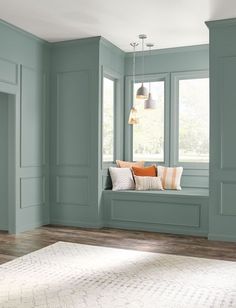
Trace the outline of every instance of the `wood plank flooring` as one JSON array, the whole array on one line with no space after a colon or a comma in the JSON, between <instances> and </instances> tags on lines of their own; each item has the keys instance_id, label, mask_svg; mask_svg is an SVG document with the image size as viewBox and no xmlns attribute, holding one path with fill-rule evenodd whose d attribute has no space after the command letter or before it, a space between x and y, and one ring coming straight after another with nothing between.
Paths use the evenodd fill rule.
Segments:
<instances>
[{"instance_id":1,"label":"wood plank flooring","mask_svg":"<svg viewBox=\"0 0 236 308\"><path fill-rule=\"evenodd\" d=\"M58 241L72 242L77 243L93 245L138 250L163 253L216 259L236 261L236 243L229 243L217 241L210 241L205 238L200 237L186 236L138 231L131 231L105 228L103 229L91 229L54 226L47 225L43 227L16 235L10 235L6 232L0 231L0 264L4 263L31 252L52 244Z\"/></svg>"}]
</instances>

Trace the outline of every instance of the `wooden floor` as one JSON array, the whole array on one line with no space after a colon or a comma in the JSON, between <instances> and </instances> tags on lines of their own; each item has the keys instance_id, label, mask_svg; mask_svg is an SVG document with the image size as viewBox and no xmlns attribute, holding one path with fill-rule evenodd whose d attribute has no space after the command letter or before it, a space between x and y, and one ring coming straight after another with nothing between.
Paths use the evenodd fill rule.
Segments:
<instances>
[{"instance_id":1,"label":"wooden floor","mask_svg":"<svg viewBox=\"0 0 236 308\"><path fill-rule=\"evenodd\" d=\"M205 238L199 237L163 234L150 232L132 231L105 228L103 229L85 229L68 227L54 226L49 225L17 235L10 235L5 232L0 232L0 264L7 262L21 256L59 241L71 242L109 247L113 247L146 251L180 255L210 258L224 260L236 261L236 243L229 243L214 241L209 241Z\"/></svg>"}]
</instances>

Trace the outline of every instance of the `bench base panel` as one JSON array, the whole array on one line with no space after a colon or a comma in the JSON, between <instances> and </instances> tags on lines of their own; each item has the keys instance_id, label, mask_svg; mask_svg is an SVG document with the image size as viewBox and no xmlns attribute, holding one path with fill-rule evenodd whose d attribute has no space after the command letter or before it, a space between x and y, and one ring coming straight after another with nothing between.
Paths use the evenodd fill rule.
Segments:
<instances>
[{"instance_id":1,"label":"bench base panel","mask_svg":"<svg viewBox=\"0 0 236 308\"><path fill-rule=\"evenodd\" d=\"M208 197L206 196L183 195L169 194L171 195L138 193L104 191L102 203L103 217L105 227L152 231L167 233L172 233L188 235L193 235L208 236Z\"/></svg>"}]
</instances>

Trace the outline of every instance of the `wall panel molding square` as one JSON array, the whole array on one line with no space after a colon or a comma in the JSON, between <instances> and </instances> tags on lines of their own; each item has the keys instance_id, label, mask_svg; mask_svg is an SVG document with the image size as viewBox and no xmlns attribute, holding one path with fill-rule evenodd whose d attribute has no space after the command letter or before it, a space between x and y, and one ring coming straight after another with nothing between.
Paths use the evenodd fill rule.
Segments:
<instances>
[{"instance_id":1,"label":"wall panel molding square","mask_svg":"<svg viewBox=\"0 0 236 308\"><path fill-rule=\"evenodd\" d=\"M220 129L221 133L219 137L220 137L221 152L221 168L224 169L232 170L232 169L236 170L236 144L230 136L235 129L235 123L236 105L235 101L236 95L235 78L236 80L236 56L232 57L223 57L219 58L220 88L220 102L219 100L220 108Z\"/></svg>"},{"instance_id":2,"label":"wall panel molding square","mask_svg":"<svg viewBox=\"0 0 236 308\"><path fill-rule=\"evenodd\" d=\"M20 154L20 163L21 167L41 167L45 165L45 113L46 93L46 89L45 85L46 81L46 74L40 71L30 68L21 65L21 77L20 118L20 124L21 128L20 135L20 147L21 145Z\"/></svg>"},{"instance_id":3,"label":"wall panel molding square","mask_svg":"<svg viewBox=\"0 0 236 308\"><path fill-rule=\"evenodd\" d=\"M45 203L45 179L44 175L39 177L29 177L21 178L20 181L20 208L26 208L36 206L44 205Z\"/></svg>"},{"instance_id":4,"label":"wall panel molding square","mask_svg":"<svg viewBox=\"0 0 236 308\"><path fill-rule=\"evenodd\" d=\"M88 167L90 158L89 152L90 142L90 110L89 105L90 101L89 88L90 79L88 70L81 70L83 71L63 72L57 73L57 165L65 166Z\"/></svg>"},{"instance_id":5,"label":"wall panel molding square","mask_svg":"<svg viewBox=\"0 0 236 308\"><path fill-rule=\"evenodd\" d=\"M235 216L236 214L236 202L235 204L236 196L236 181L234 182L221 182L220 187L221 198L220 199L220 214L222 215L226 215Z\"/></svg>"},{"instance_id":6,"label":"wall panel molding square","mask_svg":"<svg viewBox=\"0 0 236 308\"><path fill-rule=\"evenodd\" d=\"M0 82L8 83L11 84L16 85L17 83L17 64L8 60L0 58Z\"/></svg>"},{"instance_id":7,"label":"wall panel molding square","mask_svg":"<svg viewBox=\"0 0 236 308\"><path fill-rule=\"evenodd\" d=\"M56 200L57 204L67 205L84 206L88 206L89 204L89 184L88 177L86 176L69 176L64 175L66 176L57 176L56 179Z\"/></svg>"}]
</instances>

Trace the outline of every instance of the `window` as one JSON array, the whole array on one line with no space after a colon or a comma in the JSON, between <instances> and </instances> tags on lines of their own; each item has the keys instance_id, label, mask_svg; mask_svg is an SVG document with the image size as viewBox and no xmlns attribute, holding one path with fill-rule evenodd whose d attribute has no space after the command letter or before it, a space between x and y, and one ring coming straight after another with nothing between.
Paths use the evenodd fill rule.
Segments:
<instances>
[{"instance_id":1,"label":"window","mask_svg":"<svg viewBox=\"0 0 236 308\"><path fill-rule=\"evenodd\" d=\"M195 79L179 79L179 139L178 160L181 162L209 162L209 78L197 78Z\"/></svg>"},{"instance_id":2,"label":"window","mask_svg":"<svg viewBox=\"0 0 236 308\"><path fill-rule=\"evenodd\" d=\"M103 134L102 132L103 148L102 152L103 154L103 162L110 162L114 161L114 115L115 85L115 81L109 78L105 77L103 79Z\"/></svg>"},{"instance_id":3,"label":"window","mask_svg":"<svg viewBox=\"0 0 236 308\"><path fill-rule=\"evenodd\" d=\"M157 109L144 109L144 100L137 100L134 96L134 105L138 111L139 124L133 126L133 161L143 160L151 162L157 161L162 162L164 161L164 107L165 85L163 80L161 81L155 81L151 82L151 90L153 98L157 100ZM135 96L137 90L141 85L141 83L135 83L133 92ZM144 85L147 89L149 87L149 83L144 83Z\"/></svg>"}]
</instances>

